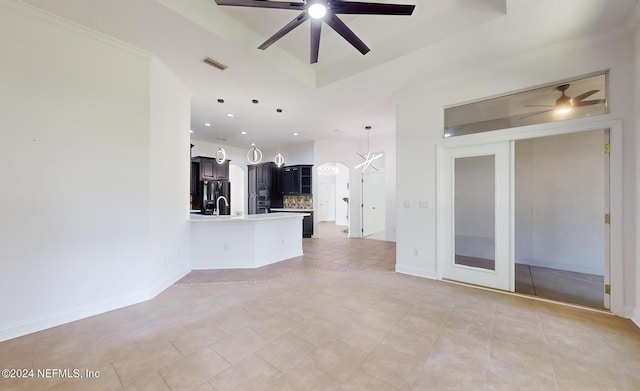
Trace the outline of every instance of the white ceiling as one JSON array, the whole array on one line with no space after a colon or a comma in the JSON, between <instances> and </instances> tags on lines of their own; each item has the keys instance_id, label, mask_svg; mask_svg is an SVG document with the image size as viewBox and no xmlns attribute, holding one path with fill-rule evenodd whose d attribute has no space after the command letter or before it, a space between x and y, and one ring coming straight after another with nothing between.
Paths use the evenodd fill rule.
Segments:
<instances>
[{"instance_id":1,"label":"white ceiling","mask_svg":"<svg viewBox=\"0 0 640 391\"><path fill-rule=\"evenodd\" d=\"M318 64L309 65L309 22L304 23L265 51L255 48L300 13L296 11L218 6L211 0L22 0L31 4L149 51L158 56L193 93L191 127L194 139L212 141L221 137L224 145L247 147L253 142L266 149L320 139L366 139L365 125L372 125L371 138L395 132L395 113L394 94L409 83L430 76L435 78L567 41L614 32L630 31L637 21L639 0L376 0L387 3L416 4L413 16L340 16L347 25L372 49L364 57L325 24L323 30ZM206 55L228 66L226 70L220 71L200 62ZM234 112L234 118L226 118L226 112ZM225 104L216 103L219 98L225 99ZM206 128L203 122L210 122L213 126Z\"/></svg>"}]
</instances>

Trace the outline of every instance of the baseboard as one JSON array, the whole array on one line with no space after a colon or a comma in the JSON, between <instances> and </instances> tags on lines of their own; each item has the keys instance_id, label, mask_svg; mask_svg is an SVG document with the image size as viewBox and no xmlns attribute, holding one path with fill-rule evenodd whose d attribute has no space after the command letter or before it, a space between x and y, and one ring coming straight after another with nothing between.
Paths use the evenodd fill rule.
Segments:
<instances>
[{"instance_id":1,"label":"baseboard","mask_svg":"<svg viewBox=\"0 0 640 391\"><path fill-rule=\"evenodd\" d=\"M626 307L625 308L625 317L629 318L632 321L640 328L640 309L628 306Z\"/></svg>"},{"instance_id":2,"label":"baseboard","mask_svg":"<svg viewBox=\"0 0 640 391\"><path fill-rule=\"evenodd\" d=\"M159 283L153 288L149 292L149 298L146 300L149 300L155 297L171 286L192 271L189 269L183 269L183 270L170 277Z\"/></svg>"},{"instance_id":3,"label":"baseboard","mask_svg":"<svg viewBox=\"0 0 640 391\"><path fill-rule=\"evenodd\" d=\"M149 299L148 292L138 292L138 293L124 296L103 301L94 305L72 309L67 311L47 315L33 319L8 325L0 329L0 342L15 338L61 325L107 312L120 308L139 303Z\"/></svg>"},{"instance_id":4,"label":"baseboard","mask_svg":"<svg viewBox=\"0 0 640 391\"><path fill-rule=\"evenodd\" d=\"M71 309L67 311L47 315L33 319L14 323L0 328L0 342L15 338L72 322L118 309L150 300L166 289L189 272L189 270L184 270L179 273L158 284L152 289L102 301L93 305Z\"/></svg>"},{"instance_id":5,"label":"baseboard","mask_svg":"<svg viewBox=\"0 0 640 391\"><path fill-rule=\"evenodd\" d=\"M398 273L410 275L420 277L436 280L437 279L437 275L435 271L425 269L406 266L400 265L396 265L395 271Z\"/></svg>"}]
</instances>

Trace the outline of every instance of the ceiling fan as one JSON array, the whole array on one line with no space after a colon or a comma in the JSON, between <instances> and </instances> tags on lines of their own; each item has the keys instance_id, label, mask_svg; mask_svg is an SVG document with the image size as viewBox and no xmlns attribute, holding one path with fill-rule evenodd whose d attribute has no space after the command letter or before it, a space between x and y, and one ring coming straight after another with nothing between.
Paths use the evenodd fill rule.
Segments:
<instances>
[{"instance_id":1,"label":"ceiling fan","mask_svg":"<svg viewBox=\"0 0 640 391\"><path fill-rule=\"evenodd\" d=\"M216 5L282 9L303 11L299 15L259 46L258 48L264 50L311 17L311 44L310 63L317 63L319 54L320 36L323 21L364 55L370 51L366 44L336 15L341 14L395 15L411 15L416 5L389 4L351 1L331 0L307 0L300 2L289 2L265 0L216 0Z\"/></svg>"},{"instance_id":2,"label":"ceiling fan","mask_svg":"<svg viewBox=\"0 0 640 391\"><path fill-rule=\"evenodd\" d=\"M556 100L555 105L527 105L524 107L551 107L549 109L526 115L518 119L522 119L552 111L554 111L560 115L569 113L576 107L580 107L606 103L606 99L583 100L600 91L598 90L591 90L572 98L566 95L565 93L569 88L571 84L563 84L554 88L561 93L561 96Z\"/></svg>"}]
</instances>

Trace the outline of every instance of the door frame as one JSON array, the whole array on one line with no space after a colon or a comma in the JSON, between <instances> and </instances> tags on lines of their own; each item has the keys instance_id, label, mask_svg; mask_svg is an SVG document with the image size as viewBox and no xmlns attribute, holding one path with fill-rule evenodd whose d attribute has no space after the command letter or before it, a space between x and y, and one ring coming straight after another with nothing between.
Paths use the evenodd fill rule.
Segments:
<instances>
[{"instance_id":1,"label":"door frame","mask_svg":"<svg viewBox=\"0 0 640 391\"><path fill-rule=\"evenodd\" d=\"M627 316L624 306L623 241L623 136L623 120L611 120L595 121L591 117L578 119L548 123L447 138L437 144L437 149L497 143L572 133L605 129L609 130L611 150L609 156L609 201L610 213L609 235L610 241L608 254L610 262L610 292L609 299L611 312L620 316ZM443 263L447 261L441 257L439 249L443 246L442 237L443 233L438 228L436 273L437 279L442 279ZM442 200L438 189L438 209L437 218L441 219L440 202L446 202ZM438 164L436 170L439 176L442 168Z\"/></svg>"}]
</instances>

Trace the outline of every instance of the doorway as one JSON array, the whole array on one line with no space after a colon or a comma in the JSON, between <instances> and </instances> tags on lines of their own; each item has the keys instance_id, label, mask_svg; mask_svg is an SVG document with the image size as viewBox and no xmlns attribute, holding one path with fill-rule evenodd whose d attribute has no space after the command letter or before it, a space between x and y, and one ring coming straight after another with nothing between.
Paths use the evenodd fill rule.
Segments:
<instances>
[{"instance_id":1,"label":"doorway","mask_svg":"<svg viewBox=\"0 0 640 391\"><path fill-rule=\"evenodd\" d=\"M317 167L317 186L318 190L316 198L317 211L314 218L327 229L319 230L317 236L323 236L322 232L330 232L330 236L340 235L346 237L349 232L349 185L350 169L346 165L336 162L327 162Z\"/></svg>"},{"instance_id":2,"label":"doorway","mask_svg":"<svg viewBox=\"0 0 640 391\"><path fill-rule=\"evenodd\" d=\"M595 130L515 141L515 292L598 308L608 308L605 295L605 276L609 269L606 251L608 236L606 230L605 215L609 212L608 159L604 146L609 144L609 130Z\"/></svg>"},{"instance_id":3,"label":"doorway","mask_svg":"<svg viewBox=\"0 0 640 391\"><path fill-rule=\"evenodd\" d=\"M621 242L612 232L620 229L610 224L610 216L621 212L621 182L616 170L621 168L621 157L608 154L609 135L617 135L613 141L614 147L621 148L621 126L617 123L610 130L574 129L536 131L529 129L498 137L502 142L480 144L459 140L446 140L438 150L438 277L591 307L610 308L612 280L621 283L622 276L620 266L611 264L612 254L618 253Z\"/></svg>"},{"instance_id":4,"label":"doorway","mask_svg":"<svg viewBox=\"0 0 640 391\"><path fill-rule=\"evenodd\" d=\"M385 179L385 175L384 171L371 171L362 174L362 234L363 238L385 240L386 236L385 227L386 221L385 216L386 212L385 207L386 194Z\"/></svg>"}]
</instances>

